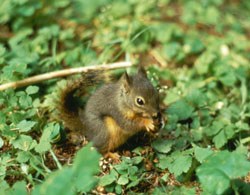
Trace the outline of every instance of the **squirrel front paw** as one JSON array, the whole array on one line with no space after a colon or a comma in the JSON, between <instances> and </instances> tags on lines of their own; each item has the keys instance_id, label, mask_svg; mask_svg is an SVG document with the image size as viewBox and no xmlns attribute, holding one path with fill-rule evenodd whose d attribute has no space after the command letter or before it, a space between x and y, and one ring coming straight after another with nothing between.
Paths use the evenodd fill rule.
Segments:
<instances>
[{"instance_id":1,"label":"squirrel front paw","mask_svg":"<svg viewBox=\"0 0 250 195\"><path fill-rule=\"evenodd\" d=\"M143 128L147 129L145 130L149 132L154 132L156 128L155 129L154 121L152 119L148 118L143 118L142 121Z\"/></svg>"}]
</instances>

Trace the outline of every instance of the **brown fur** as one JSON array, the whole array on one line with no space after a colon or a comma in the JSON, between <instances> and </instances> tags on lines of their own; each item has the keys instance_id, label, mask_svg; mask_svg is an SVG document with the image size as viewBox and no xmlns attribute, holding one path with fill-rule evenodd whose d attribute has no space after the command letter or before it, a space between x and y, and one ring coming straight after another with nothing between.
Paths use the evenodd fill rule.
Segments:
<instances>
[{"instance_id":1,"label":"brown fur","mask_svg":"<svg viewBox=\"0 0 250 195\"><path fill-rule=\"evenodd\" d=\"M124 143L131 135L132 134L128 132L123 130L112 117L107 117L104 119L105 123L105 124L109 134L108 149L106 150L110 151L114 151L114 149L118 147Z\"/></svg>"}]
</instances>

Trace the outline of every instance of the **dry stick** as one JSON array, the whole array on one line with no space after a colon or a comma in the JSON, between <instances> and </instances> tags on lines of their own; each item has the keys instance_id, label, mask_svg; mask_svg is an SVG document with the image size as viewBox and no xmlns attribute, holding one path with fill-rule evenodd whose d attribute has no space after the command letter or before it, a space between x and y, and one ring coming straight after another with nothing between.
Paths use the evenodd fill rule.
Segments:
<instances>
[{"instance_id":1,"label":"dry stick","mask_svg":"<svg viewBox=\"0 0 250 195\"><path fill-rule=\"evenodd\" d=\"M38 75L36 76L30 77L19 81L13 82L8 83L0 85L0 91L2 91L9 88L16 88L25 86L40 82L42 81L60 77L68 76L74 74L86 72L92 70L105 70L109 69L109 70L113 69L124 68L132 66L132 63L130 62L118 62L116 63L100 65L95 65L82 67L76 68L72 68L56 71Z\"/></svg>"}]
</instances>

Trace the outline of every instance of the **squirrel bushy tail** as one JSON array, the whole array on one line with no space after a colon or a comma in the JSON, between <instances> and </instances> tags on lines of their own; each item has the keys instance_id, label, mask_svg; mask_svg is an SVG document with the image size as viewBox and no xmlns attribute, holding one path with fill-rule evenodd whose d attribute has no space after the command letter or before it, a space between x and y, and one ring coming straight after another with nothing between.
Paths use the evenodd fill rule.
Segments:
<instances>
[{"instance_id":1,"label":"squirrel bushy tail","mask_svg":"<svg viewBox=\"0 0 250 195\"><path fill-rule=\"evenodd\" d=\"M57 107L59 118L59 120L63 121L65 127L73 131L82 131L83 129L83 125L80 119L79 114L80 112L79 107L79 103L77 100L77 92L80 91L82 96L87 87L94 86L99 84L103 82L107 83L111 80L108 74L101 71L96 71L92 70L94 71L88 71L88 72L81 75L81 77L76 79L67 81L66 86L60 90Z\"/></svg>"}]
</instances>

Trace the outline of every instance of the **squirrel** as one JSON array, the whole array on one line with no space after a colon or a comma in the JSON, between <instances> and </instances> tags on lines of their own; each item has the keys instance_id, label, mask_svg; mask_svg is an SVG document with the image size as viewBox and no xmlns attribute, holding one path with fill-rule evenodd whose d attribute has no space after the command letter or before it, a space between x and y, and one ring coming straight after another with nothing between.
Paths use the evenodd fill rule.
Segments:
<instances>
[{"instance_id":1,"label":"squirrel","mask_svg":"<svg viewBox=\"0 0 250 195\"><path fill-rule=\"evenodd\" d=\"M74 99L77 90L85 89L90 86L95 85L106 79L104 73L98 72L93 72L82 75L82 77L68 84L66 88L62 90L60 97L60 104L59 108L60 118L66 127L73 131L81 131L88 141L92 141L93 145L100 153L104 155L112 152L127 141L131 137L137 133L144 130L153 133L157 131L163 122L159 105L159 93L153 86L147 77L146 71L143 67L139 67L137 74L130 76L125 72L118 81L104 84L93 93L88 100L84 109L79 108Z\"/></svg>"}]
</instances>

